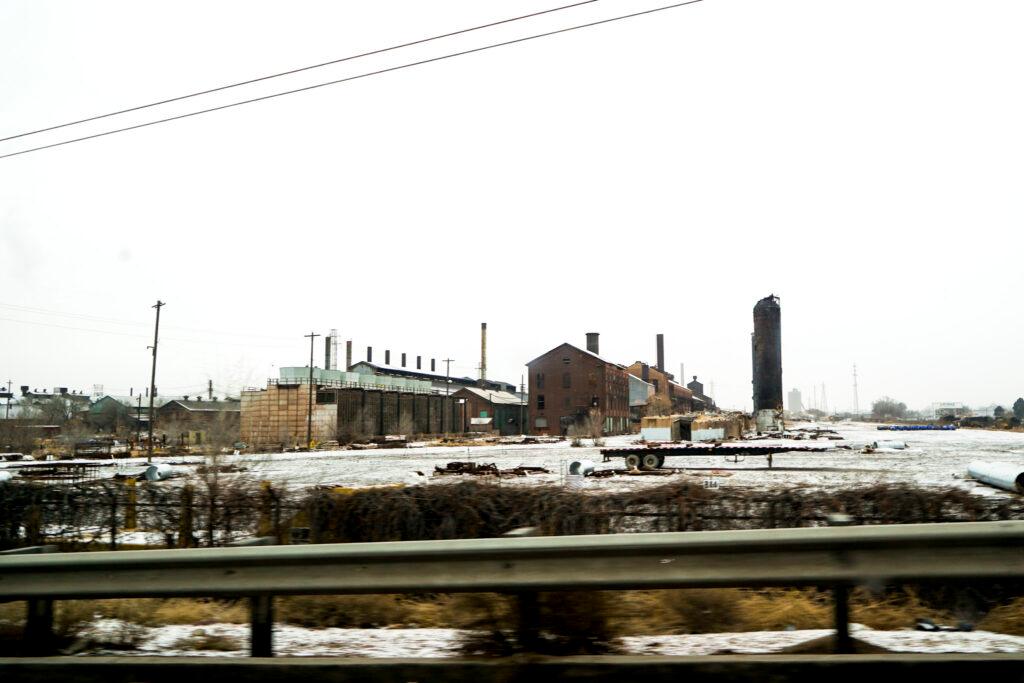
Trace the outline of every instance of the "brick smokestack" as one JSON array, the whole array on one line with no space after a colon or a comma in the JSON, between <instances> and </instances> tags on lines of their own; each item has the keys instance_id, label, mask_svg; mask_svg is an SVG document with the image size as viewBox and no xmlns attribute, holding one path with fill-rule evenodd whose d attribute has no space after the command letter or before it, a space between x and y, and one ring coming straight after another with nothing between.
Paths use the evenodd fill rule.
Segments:
<instances>
[{"instance_id":1,"label":"brick smokestack","mask_svg":"<svg viewBox=\"0 0 1024 683\"><path fill-rule=\"evenodd\" d=\"M368 346L367 349L367 360L368 364L373 362L372 355L372 346Z\"/></svg>"},{"instance_id":2,"label":"brick smokestack","mask_svg":"<svg viewBox=\"0 0 1024 683\"><path fill-rule=\"evenodd\" d=\"M431 358L430 363L430 369L431 373L436 372L436 362L434 358Z\"/></svg>"},{"instance_id":3,"label":"brick smokestack","mask_svg":"<svg viewBox=\"0 0 1024 683\"><path fill-rule=\"evenodd\" d=\"M421 356L418 355L416 358L416 368L417 370L421 370L422 363L421 360Z\"/></svg>"},{"instance_id":4,"label":"brick smokestack","mask_svg":"<svg viewBox=\"0 0 1024 683\"><path fill-rule=\"evenodd\" d=\"M486 346L487 326L487 322L481 322L481 350L480 373L480 380L486 380L486 368L487 350Z\"/></svg>"},{"instance_id":5,"label":"brick smokestack","mask_svg":"<svg viewBox=\"0 0 1024 683\"><path fill-rule=\"evenodd\" d=\"M599 333L595 332L590 332L586 333L586 345L587 351L596 355L599 355Z\"/></svg>"},{"instance_id":6,"label":"brick smokestack","mask_svg":"<svg viewBox=\"0 0 1024 683\"><path fill-rule=\"evenodd\" d=\"M391 362L390 361L390 350L386 348L385 353L385 358L384 363L386 366L390 366Z\"/></svg>"},{"instance_id":7,"label":"brick smokestack","mask_svg":"<svg viewBox=\"0 0 1024 683\"><path fill-rule=\"evenodd\" d=\"M657 352L657 363L656 368L663 373L665 368L664 361L664 336L662 333L658 333L656 338Z\"/></svg>"},{"instance_id":8,"label":"brick smokestack","mask_svg":"<svg viewBox=\"0 0 1024 683\"><path fill-rule=\"evenodd\" d=\"M401 367L406 367L406 353L402 351L401 356Z\"/></svg>"},{"instance_id":9,"label":"brick smokestack","mask_svg":"<svg viewBox=\"0 0 1024 683\"><path fill-rule=\"evenodd\" d=\"M347 371L351 368L352 364L352 351L353 349L352 344L352 340L347 340L346 345L346 365L345 370Z\"/></svg>"}]
</instances>

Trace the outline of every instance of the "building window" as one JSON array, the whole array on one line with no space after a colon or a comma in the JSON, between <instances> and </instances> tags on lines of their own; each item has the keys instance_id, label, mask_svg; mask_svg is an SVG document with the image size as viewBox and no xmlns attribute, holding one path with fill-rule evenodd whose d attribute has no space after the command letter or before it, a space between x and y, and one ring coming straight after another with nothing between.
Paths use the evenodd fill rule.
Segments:
<instances>
[{"instance_id":1,"label":"building window","mask_svg":"<svg viewBox=\"0 0 1024 683\"><path fill-rule=\"evenodd\" d=\"M565 372L562 379L562 388L571 388L571 373Z\"/></svg>"},{"instance_id":2,"label":"building window","mask_svg":"<svg viewBox=\"0 0 1024 683\"><path fill-rule=\"evenodd\" d=\"M538 389L544 389L544 373L538 372L536 375L536 385Z\"/></svg>"},{"instance_id":3,"label":"building window","mask_svg":"<svg viewBox=\"0 0 1024 683\"><path fill-rule=\"evenodd\" d=\"M569 409L571 406L571 399L568 395L564 399L564 408Z\"/></svg>"},{"instance_id":4,"label":"building window","mask_svg":"<svg viewBox=\"0 0 1024 683\"><path fill-rule=\"evenodd\" d=\"M537 410L545 410L545 399L544 395L537 395Z\"/></svg>"},{"instance_id":5,"label":"building window","mask_svg":"<svg viewBox=\"0 0 1024 683\"><path fill-rule=\"evenodd\" d=\"M570 358L571 357L563 357L562 361L564 365L569 365L571 361Z\"/></svg>"},{"instance_id":6,"label":"building window","mask_svg":"<svg viewBox=\"0 0 1024 683\"><path fill-rule=\"evenodd\" d=\"M537 417L535 420L535 427L539 429L544 429L548 427L548 420L544 417Z\"/></svg>"}]
</instances>

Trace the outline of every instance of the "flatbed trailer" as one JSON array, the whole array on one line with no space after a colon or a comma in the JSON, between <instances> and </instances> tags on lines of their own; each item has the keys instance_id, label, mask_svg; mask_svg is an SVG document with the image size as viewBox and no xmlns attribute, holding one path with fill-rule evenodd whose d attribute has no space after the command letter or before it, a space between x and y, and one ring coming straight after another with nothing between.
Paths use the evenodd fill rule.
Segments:
<instances>
[{"instance_id":1,"label":"flatbed trailer","mask_svg":"<svg viewBox=\"0 0 1024 683\"><path fill-rule=\"evenodd\" d=\"M818 453L832 450L828 447L796 445L752 445L726 444L701 444L681 443L628 447L606 448L600 450L605 463L616 457L623 457L626 467L633 469L653 470L663 467L666 457L675 456L703 457L712 456L765 456L771 468L774 454L794 452L809 453Z\"/></svg>"}]
</instances>

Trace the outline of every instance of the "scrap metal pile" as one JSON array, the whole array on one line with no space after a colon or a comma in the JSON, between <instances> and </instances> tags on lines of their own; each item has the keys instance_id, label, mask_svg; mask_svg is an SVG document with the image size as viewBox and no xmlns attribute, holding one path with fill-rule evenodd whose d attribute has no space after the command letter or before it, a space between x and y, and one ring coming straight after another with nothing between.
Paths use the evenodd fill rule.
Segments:
<instances>
[{"instance_id":1,"label":"scrap metal pile","mask_svg":"<svg viewBox=\"0 0 1024 683\"><path fill-rule=\"evenodd\" d=\"M545 474L550 472L547 468L532 466L521 466L504 470L500 470L495 463L479 463L463 461L448 462L444 467L434 466L434 476L456 475L497 476L526 476L532 474Z\"/></svg>"}]
</instances>

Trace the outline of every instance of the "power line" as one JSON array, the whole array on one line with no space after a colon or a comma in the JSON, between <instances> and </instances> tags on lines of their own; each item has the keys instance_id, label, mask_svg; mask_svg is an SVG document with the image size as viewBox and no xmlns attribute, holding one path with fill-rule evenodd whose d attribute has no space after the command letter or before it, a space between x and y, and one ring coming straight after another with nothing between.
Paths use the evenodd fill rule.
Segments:
<instances>
[{"instance_id":1,"label":"power line","mask_svg":"<svg viewBox=\"0 0 1024 683\"><path fill-rule=\"evenodd\" d=\"M258 97L125 127L6 154L0 155L0 159L12 157L138 129L213 112L343 83L467 55L587 28L663 11L697 3L704 0L686 0L686 1L564 28L492 44L364 73L348 77Z\"/></svg>"},{"instance_id":2,"label":"power line","mask_svg":"<svg viewBox=\"0 0 1024 683\"><path fill-rule=\"evenodd\" d=\"M328 61L216 87L112 112L93 116L78 120L0 138L0 142L6 141L132 112L221 91L328 66L421 44L538 16L597 2L599 0L585 0L571 4L514 17L400 44Z\"/></svg>"}]
</instances>

